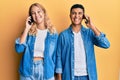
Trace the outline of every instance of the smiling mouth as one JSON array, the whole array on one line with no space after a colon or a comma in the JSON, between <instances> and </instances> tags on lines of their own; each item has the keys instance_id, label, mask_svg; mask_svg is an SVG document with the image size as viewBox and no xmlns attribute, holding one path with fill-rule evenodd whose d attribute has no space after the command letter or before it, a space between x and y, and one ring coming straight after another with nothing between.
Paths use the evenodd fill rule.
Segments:
<instances>
[{"instance_id":1,"label":"smiling mouth","mask_svg":"<svg viewBox=\"0 0 120 80\"><path fill-rule=\"evenodd\" d=\"M80 19L74 19L74 21L80 21Z\"/></svg>"}]
</instances>

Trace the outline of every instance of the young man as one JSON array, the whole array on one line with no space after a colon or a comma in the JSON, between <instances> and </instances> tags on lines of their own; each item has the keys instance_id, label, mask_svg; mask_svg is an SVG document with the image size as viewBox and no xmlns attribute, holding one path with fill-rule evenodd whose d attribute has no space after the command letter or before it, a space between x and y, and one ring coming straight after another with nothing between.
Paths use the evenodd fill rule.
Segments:
<instances>
[{"instance_id":1,"label":"young man","mask_svg":"<svg viewBox=\"0 0 120 80\"><path fill-rule=\"evenodd\" d=\"M69 28L60 33L58 40L57 53L56 71L57 75L57 80L97 80L96 62L95 58L94 49L94 45L95 45L102 48L109 48L110 46L110 44L106 37L104 33L100 32L93 24L89 16L85 16L85 11L83 5L79 4L76 4L71 7L70 14L71 23L72 23ZM89 28L85 28L82 24L82 20L85 19L86 25Z\"/></svg>"}]
</instances>

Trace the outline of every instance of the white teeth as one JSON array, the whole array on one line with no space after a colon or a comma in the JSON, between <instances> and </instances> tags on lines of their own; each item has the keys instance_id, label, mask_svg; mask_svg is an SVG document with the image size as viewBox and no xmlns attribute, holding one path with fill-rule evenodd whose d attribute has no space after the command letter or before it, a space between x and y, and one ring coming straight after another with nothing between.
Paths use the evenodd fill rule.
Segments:
<instances>
[{"instance_id":1,"label":"white teeth","mask_svg":"<svg viewBox=\"0 0 120 80\"><path fill-rule=\"evenodd\" d=\"M78 21L80 19L75 19L75 21Z\"/></svg>"}]
</instances>

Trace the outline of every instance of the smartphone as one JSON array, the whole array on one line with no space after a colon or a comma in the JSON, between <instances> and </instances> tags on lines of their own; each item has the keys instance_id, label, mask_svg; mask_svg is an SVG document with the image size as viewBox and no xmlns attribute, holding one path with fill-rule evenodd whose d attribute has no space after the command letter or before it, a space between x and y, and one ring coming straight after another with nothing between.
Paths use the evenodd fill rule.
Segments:
<instances>
[{"instance_id":1,"label":"smartphone","mask_svg":"<svg viewBox=\"0 0 120 80\"><path fill-rule=\"evenodd\" d=\"M30 26L33 22L32 16L28 22L28 23Z\"/></svg>"},{"instance_id":2,"label":"smartphone","mask_svg":"<svg viewBox=\"0 0 120 80\"><path fill-rule=\"evenodd\" d=\"M87 17L86 17L84 13L83 18L84 20L85 18L85 20L86 25L89 21Z\"/></svg>"}]
</instances>

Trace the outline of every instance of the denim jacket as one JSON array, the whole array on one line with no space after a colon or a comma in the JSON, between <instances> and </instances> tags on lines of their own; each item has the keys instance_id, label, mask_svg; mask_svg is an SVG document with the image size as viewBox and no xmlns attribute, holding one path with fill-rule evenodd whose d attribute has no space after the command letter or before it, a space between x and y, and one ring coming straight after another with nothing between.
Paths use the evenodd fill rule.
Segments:
<instances>
[{"instance_id":1,"label":"denim jacket","mask_svg":"<svg viewBox=\"0 0 120 80\"><path fill-rule=\"evenodd\" d=\"M20 41L19 37L17 40L16 38L15 44L15 48L17 53L23 53L23 54L20 64L19 70L20 74L24 76L28 76L32 75L33 58L34 52L34 47L36 36L28 35L26 40L25 43L21 44L20 45ZM44 63L43 61L44 67L44 79L47 80L53 77L54 77L55 62L56 58L55 60L56 56L56 47L58 35L59 34L55 33L51 34L48 30L47 35L45 40L45 44L44 57Z\"/></svg>"},{"instance_id":2,"label":"denim jacket","mask_svg":"<svg viewBox=\"0 0 120 80\"><path fill-rule=\"evenodd\" d=\"M62 80L74 80L74 35L72 30L72 26L69 27L69 28L62 32L60 34L58 38L57 53L56 68L55 72L58 73L62 74ZM83 26L81 28L81 32L80 30L82 37L83 41L85 50L86 57L87 73L88 71L89 80L97 80L96 62L95 58L94 49L94 45L99 46L97 47L107 48L111 45L110 44L106 37L105 38L105 34L101 33L99 34L101 35L97 36L92 31L91 29L88 29Z\"/></svg>"}]
</instances>

